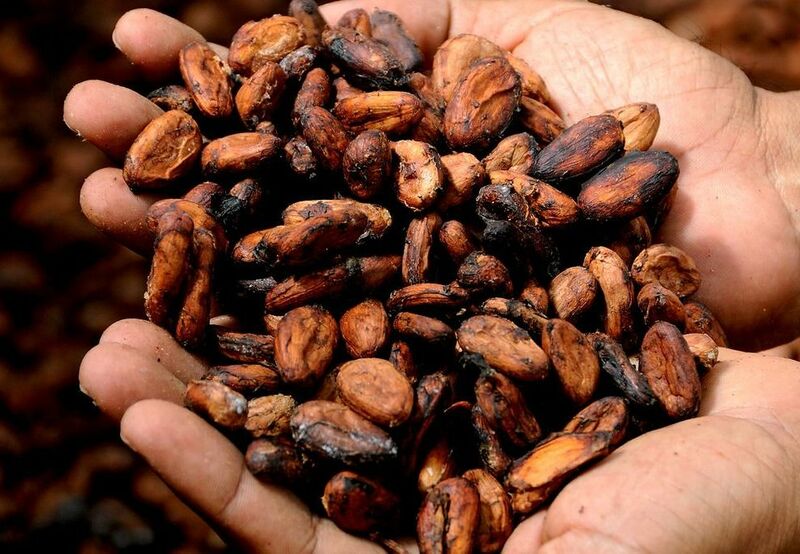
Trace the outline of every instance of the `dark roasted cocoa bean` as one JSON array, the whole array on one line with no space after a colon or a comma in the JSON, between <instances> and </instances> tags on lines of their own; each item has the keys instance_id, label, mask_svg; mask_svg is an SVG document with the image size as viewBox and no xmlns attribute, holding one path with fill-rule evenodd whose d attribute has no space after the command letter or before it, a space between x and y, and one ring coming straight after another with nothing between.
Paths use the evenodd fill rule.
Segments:
<instances>
[{"instance_id":1,"label":"dark roasted cocoa bean","mask_svg":"<svg viewBox=\"0 0 800 554\"><path fill-rule=\"evenodd\" d=\"M425 215L412 219L407 228L402 260L401 273L404 284L409 285L418 284L428 281L430 276L431 252L434 242L442 223L441 217L436 213L432 212Z\"/></svg>"},{"instance_id":2,"label":"dark roasted cocoa bean","mask_svg":"<svg viewBox=\"0 0 800 554\"><path fill-rule=\"evenodd\" d=\"M337 403L320 400L313 400L298 406L291 419L292 434L297 444L319 456L350 465L381 464L397 456L397 446L390 436L378 427L345 406Z\"/></svg>"},{"instance_id":3,"label":"dark roasted cocoa bean","mask_svg":"<svg viewBox=\"0 0 800 554\"><path fill-rule=\"evenodd\" d=\"M378 482L374 480L350 471L342 471L331 478L326 485L322 497L322 503L328 517L339 527L345 531L355 533L364 533L385 528L389 525L395 515L400 499Z\"/></svg>"},{"instance_id":4,"label":"dark roasted cocoa bean","mask_svg":"<svg viewBox=\"0 0 800 554\"><path fill-rule=\"evenodd\" d=\"M480 520L476 536L476 550L482 554L492 554L500 551L513 530L512 513L511 506L507 495L501 484L489 473L480 469L471 469L463 474L463 478L472 483L478 493L480 504Z\"/></svg>"},{"instance_id":5,"label":"dark roasted cocoa bean","mask_svg":"<svg viewBox=\"0 0 800 554\"><path fill-rule=\"evenodd\" d=\"M509 378L491 369L486 369L476 381L475 388L476 404L486 419L489 425L500 433L508 443L517 449L523 449L535 444L541 436L541 429L536 419L527 406L521 392Z\"/></svg>"},{"instance_id":6,"label":"dark roasted cocoa bean","mask_svg":"<svg viewBox=\"0 0 800 554\"><path fill-rule=\"evenodd\" d=\"M466 479L455 477L441 482L428 493L423 503L417 519L417 539L421 554L447 553L452 554L470 554L476 543L476 536L480 520L480 498L474 486Z\"/></svg>"},{"instance_id":7,"label":"dark roasted cocoa bean","mask_svg":"<svg viewBox=\"0 0 800 554\"><path fill-rule=\"evenodd\" d=\"M624 150L624 138L622 124L615 117L608 115L587 117L566 129L541 150L537 158L532 172L533 176L553 185L586 177L597 171L621 155Z\"/></svg>"}]
</instances>

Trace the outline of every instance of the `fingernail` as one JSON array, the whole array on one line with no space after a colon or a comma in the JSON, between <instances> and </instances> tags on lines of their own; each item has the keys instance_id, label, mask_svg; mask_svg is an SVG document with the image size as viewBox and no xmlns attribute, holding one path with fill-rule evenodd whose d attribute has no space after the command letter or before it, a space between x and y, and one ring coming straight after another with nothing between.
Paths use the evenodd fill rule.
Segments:
<instances>
[{"instance_id":1,"label":"fingernail","mask_svg":"<svg viewBox=\"0 0 800 554\"><path fill-rule=\"evenodd\" d=\"M117 31L117 27L115 25L114 31L113 29L111 40L112 38L112 42L117 49L121 51L122 50L118 41Z\"/></svg>"},{"instance_id":2,"label":"fingernail","mask_svg":"<svg viewBox=\"0 0 800 554\"><path fill-rule=\"evenodd\" d=\"M131 445L124 435L124 433L120 432L120 440L129 448L135 452L137 450L133 447Z\"/></svg>"}]
</instances>

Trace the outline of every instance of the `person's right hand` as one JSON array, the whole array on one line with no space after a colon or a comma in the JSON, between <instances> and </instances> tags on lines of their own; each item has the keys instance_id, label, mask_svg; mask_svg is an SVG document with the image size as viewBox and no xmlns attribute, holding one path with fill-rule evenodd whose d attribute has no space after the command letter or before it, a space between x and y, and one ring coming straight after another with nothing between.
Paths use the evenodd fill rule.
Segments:
<instances>
[{"instance_id":1,"label":"person's right hand","mask_svg":"<svg viewBox=\"0 0 800 554\"><path fill-rule=\"evenodd\" d=\"M652 23L583 2L455 0L432 2L423 11L404 1L379 2L400 15L429 55L443 39L465 31L483 35L527 60L544 77L567 122L636 100L658 103L663 123L655 147L676 153L682 169L676 206L666 221L661 238L684 248L695 257L705 278L701 298L720 316L735 344L778 342L797 334L800 309L800 283L794 278L800 266L796 235L797 161L790 139L799 117L788 108L794 96L770 94L752 87L741 72L721 58L676 37ZM223 437L195 415L179 407L184 382L203 373L203 363L187 355L163 331L146 322L126 321L112 326L81 366L81 383L104 411L122 419L122 436L156 468L166 481L233 541L249 550L292 552L370 549L371 545L342 533L327 521L315 519L295 498L278 488L261 484L243 469L242 456ZM711 443L721 459L741 459L739 437L761 437L775 455L764 470L756 473L725 471L733 478L753 480L749 488L731 484L743 496L698 498L693 505L681 504L681 492L651 489L661 502L642 503L634 496L624 497L627 511L611 510L619 523L645 509L655 517L671 513L678 519L700 518L699 510L716 517L715 547L720 550L740 548L742 527L731 529L734 522L765 516L760 491L770 492L765 506L778 506L797 498L798 421L785 397L800 394L796 368L775 360L747 358L719 366L709 384L704 418L632 441L602 465L566 488L553 505L565 508L532 519L512 537L512 546L558 550L558 537L584 539L584 546L601 539L603 520L582 518L574 502L561 501L600 472L635 467L642 458L669 459L675 429L685 429L688 442L706 440L705 432L726 433L725 422L735 419L733 429L752 428L755 435L739 434L734 441ZM76 86L65 103L65 119L71 127L114 157L121 157L140 129L160 111L138 94L106 83L90 82ZM85 213L99 228L141 252L151 246L142 221L152 197L131 195L117 169L103 169L89 177L80 196ZM174 72L178 49L199 35L179 23L148 10L136 10L121 18L114 36L119 47L148 74L163 76ZM636 548L656 550L681 531L666 517L637 538ZM672 467L681 478L702 483L706 450L689 449L686 459ZM349 1L324 6L331 20L358 3ZM720 503L738 503L740 519L726 521ZM764 396L743 394L761 382L770 379ZM775 540L794 538L788 526ZM624 547L612 533L606 546ZM718 412L720 397L729 400ZM613 534L631 531L617 526Z\"/></svg>"}]
</instances>

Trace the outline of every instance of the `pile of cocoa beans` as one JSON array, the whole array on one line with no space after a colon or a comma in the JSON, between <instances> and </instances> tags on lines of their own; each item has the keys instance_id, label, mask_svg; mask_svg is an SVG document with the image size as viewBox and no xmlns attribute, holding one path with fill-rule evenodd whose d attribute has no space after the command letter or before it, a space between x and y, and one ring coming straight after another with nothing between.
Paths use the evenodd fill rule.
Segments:
<instances>
[{"instance_id":1,"label":"pile of cocoa beans","mask_svg":"<svg viewBox=\"0 0 800 554\"><path fill-rule=\"evenodd\" d=\"M527 63L482 37L464 34L447 40L427 66L420 49L394 13L353 9L329 27L312 0L294 0L288 13L244 24L233 37L226 61L206 43L187 44L180 53L181 84L170 84L148 95L165 113L146 126L129 150L122 173L130 188L184 196L155 202L147 217L155 242L145 301L146 316L210 361L209 373L187 386L184 402L246 450L246 465L255 476L287 486L343 529L398 547L389 539L416 531L421 552L499 552L517 521L539 509L572 478L631 437L696 414L701 396L700 375L714 365L725 334L708 309L692 299L702 280L693 260L677 247L651 242L675 195L679 164L670 153L649 150L661 121L655 104L629 104L566 126L554 107L544 81Z\"/></svg>"}]
</instances>

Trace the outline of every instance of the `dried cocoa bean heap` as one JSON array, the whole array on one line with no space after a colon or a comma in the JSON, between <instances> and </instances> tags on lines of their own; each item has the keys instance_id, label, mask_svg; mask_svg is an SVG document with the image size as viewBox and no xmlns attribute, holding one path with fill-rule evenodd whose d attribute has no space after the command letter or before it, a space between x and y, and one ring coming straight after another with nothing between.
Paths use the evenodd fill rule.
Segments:
<instances>
[{"instance_id":1,"label":"dried cocoa bean heap","mask_svg":"<svg viewBox=\"0 0 800 554\"><path fill-rule=\"evenodd\" d=\"M142 131L125 158L124 176L131 189L179 196L154 203L147 218L155 243L145 302L147 316L212 363L206 376L186 387L186 404L244 447L249 470L262 479L286 485L345 530L397 547L389 538L416 531L421 552L498 552L518 521L540 508L574 476L630 438L697 413L701 391L699 375L713 367L725 333L706 307L691 299L702 281L693 260L679 248L651 242L676 193L678 162L667 152L649 150L660 123L655 104L631 104L566 125L556 111L543 79L525 62L483 38L466 34L448 39L427 64L419 48L394 13L353 10L329 27L312 0L293 0L288 14L245 23L232 39L227 61L202 42L185 45L180 56L181 83L168 84L149 95L165 112ZM235 328L209 324L214 313L234 316Z\"/></svg>"}]
</instances>

